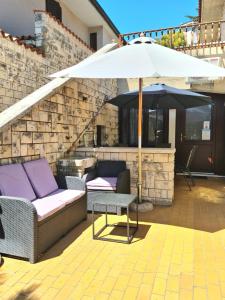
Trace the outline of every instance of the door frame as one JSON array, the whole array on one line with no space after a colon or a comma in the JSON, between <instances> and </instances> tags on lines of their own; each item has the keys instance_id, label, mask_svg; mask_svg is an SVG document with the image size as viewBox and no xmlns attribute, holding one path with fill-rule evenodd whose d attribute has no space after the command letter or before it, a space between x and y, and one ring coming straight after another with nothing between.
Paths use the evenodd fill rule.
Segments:
<instances>
[{"instance_id":1,"label":"door frame","mask_svg":"<svg viewBox=\"0 0 225 300\"><path fill-rule=\"evenodd\" d=\"M211 150L213 163L212 168L212 172L217 175L225 175L225 106L224 108L225 102L225 95L221 94L201 92L203 94L207 95L211 97L214 103L212 110L211 123L211 141L184 141L185 146L192 145L211 145ZM185 128L184 111L183 112L183 117L182 116L181 110L176 110L176 149L177 149L176 153L180 154L179 145L178 141L180 140L181 129L184 133ZM184 124L182 129L179 123L181 118L183 118L183 124Z\"/></svg>"}]
</instances>

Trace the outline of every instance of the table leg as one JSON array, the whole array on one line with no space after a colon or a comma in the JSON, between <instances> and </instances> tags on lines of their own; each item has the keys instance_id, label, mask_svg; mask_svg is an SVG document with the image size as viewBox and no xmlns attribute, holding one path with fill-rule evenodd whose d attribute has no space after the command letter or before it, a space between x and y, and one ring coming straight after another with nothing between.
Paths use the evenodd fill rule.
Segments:
<instances>
[{"instance_id":1,"label":"table leg","mask_svg":"<svg viewBox=\"0 0 225 300\"><path fill-rule=\"evenodd\" d=\"M130 227L129 224L130 226L129 221L129 206L127 206L127 235L128 243L130 243Z\"/></svg>"},{"instance_id":2,"label":"table leg","mask_svg":"<svg viewBox=\"0 0 225 300\"><path fill-rule=\"evenodd\" d=\"M138 207L138 202L136 198L136 225L138 229L138 227L139 223L138 225L139 220Z\"/></svg>"},{"instance_id":3,"label":"table leg","mask_svg":"<svg viewBox=\"0 0 225 300\"><path fill-rule=\"evenodd\" d=\"M92 229L93 239L95 235L94 219L94 204L92 204Z\"/></svg>"},{"instance_id":4,"label":"table leg","mask_svg":"<svg viewBox=\"0 0 225 300\"><path fill-rule=\"evenodd\" d=\"M108 226L108 222L107 209L107 205L104 207L106 207L105 216L106 226Z\"/></svg>"}]
</instances>

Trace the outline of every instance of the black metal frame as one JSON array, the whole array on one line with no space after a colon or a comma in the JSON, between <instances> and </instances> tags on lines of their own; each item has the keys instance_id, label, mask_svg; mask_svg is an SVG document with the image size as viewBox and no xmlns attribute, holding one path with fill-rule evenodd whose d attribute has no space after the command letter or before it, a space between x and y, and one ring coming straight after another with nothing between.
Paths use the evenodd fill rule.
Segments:
<instances>
[{"instance_id":1,"label":"black metal frame","mask_svg":"<svg viewBox=\"0 0 225 300\"><path fill-rule=\"evenodd\" d=\"M108 217L107 208L108 204L105 205L101 204L101 205L105 206L105 225L96 233L95 233L94 214L95 213L94 206L94 205L98 203L92 203L92 233L93 239L98 240L108 241L115 242L119 243L130 244L134 236L138 229L139 224L138 221L138 203L137 199L135 200L136 204L136 226L132 226L130 225L129 216L129 210L130 206L129 204L126 208L127 212L127 224L125 225L113 224L109 224L108 221ZM122 240L110 238L102 237L98 236L108 227L115 227L113 228L119 227L126 228L127 230L127 240ZM134 229L132 233L130 233L130 228ZM115 206L116 208L118 207L116 206Z\"/></svg>"},{"instance_id":2,"label":"black metal frame","mask_svg":"<svg viewBox=\"0 0 225 300\"><path fill-rule=\"evenodd\" d=\"M186 164L183 166L177 167L176 165L175 169L176 173L181 172L183 174L184 178L185 181L189 189L189 191L192 191L192 188L190 188L195 186L195 182L190 169L191 164L194 158L194 156L198 148L197 144L196 146L195 144L191 149L188 156ZM191 184L189 181L190 178Z\"/></svg>"}]
</instances>

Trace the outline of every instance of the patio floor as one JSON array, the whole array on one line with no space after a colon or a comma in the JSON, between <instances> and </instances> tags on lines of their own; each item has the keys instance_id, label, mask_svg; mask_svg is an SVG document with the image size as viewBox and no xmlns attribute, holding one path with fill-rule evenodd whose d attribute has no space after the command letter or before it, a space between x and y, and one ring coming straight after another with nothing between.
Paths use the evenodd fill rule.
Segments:
<instances>
[{"instance_id":1,"label":"patio floor","mask_svg":"<svg viewBox=\"0 0 225 300\"><path fill-rule=\"evenodd\" d=\"M10 258L4 258L4 263L0 270L0 299L55 299L129 299L183 299L203 299L225 299L225 180L213 180L199 179L195 181L197 185L192 192L188 191L181 177L176 182L175 200L172 207L158 207L152 212L140 215L141 224L133 243L129 245L92 240L91 233L90 218L77 227L46 253L41 262L33 265L27 262ZM99 215L96 221L97 226L102 225L105 219ZM114 223L118 221L117 215L110 218ZM126 220L122 216L119 221Z\"/></svg>"}]
</instances>

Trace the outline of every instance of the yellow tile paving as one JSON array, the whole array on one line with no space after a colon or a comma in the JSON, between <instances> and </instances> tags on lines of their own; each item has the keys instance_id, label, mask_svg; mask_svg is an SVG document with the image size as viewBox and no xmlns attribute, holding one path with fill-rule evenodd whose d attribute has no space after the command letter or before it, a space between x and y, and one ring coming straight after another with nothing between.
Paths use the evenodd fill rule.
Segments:
<instances>
[{"instance_id":1,"label":"yellow tile paving","mask_svg":"<svg viewBox=\"0 0 225 300\"><path fill-rule=\"evenodd\" d=\"M10 300L27 299L33 300L44 299L48 300L107 299L136 299L145 300L149 299L214 300L225 299L225 180L210 180L198 179L192 192L188 191L182 179L178 178L176 184L174 204L170 207L156 207L152 212L140 214L140 228L132 244L128 245L92 240L90 218L74 229L47 252L38 263L33 265L26 261L5 257L0 270L0 299ZM125 221L125 216L110 216L111 222ZM101 226L104 221L103 216L99 215L95 226ZM135 217L131 215L131 221Z\"/></svg>"}]
</instances>

